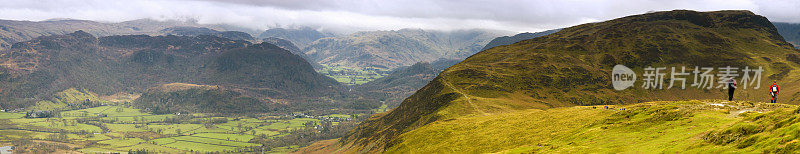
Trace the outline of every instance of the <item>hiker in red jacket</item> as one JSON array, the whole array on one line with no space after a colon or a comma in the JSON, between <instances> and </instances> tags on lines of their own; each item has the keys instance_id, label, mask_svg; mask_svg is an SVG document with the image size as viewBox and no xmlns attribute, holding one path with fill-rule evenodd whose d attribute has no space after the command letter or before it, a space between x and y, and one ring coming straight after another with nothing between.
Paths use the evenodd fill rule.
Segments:
<instances>
[{"instance_id":1,"label":"hiker in red jacket","mask_svg":"<svg viewBox=\"0 0 800 154\"><path fill-rule=\"evenodd\" d=\"M777 95L779 91L779 89L778 85L774 82L773 83L770 87L770 93L771 99L771 103L777 103Z\"/></svg>"}]
</instances>

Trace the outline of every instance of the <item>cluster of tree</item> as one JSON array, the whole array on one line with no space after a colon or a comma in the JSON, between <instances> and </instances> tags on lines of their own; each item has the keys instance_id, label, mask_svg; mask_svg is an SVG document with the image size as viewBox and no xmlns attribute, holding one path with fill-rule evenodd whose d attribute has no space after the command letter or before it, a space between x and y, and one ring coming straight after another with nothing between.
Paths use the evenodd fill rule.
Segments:
<instances>
[{"instance_id":1,"label":"cluster of tree","mask_svg":"<svg viewBox=\"0 0 800 154\"><path fill-rule=\"evenodd\" d=\"M12 128L16 125L10 121L11 120L5 119L0 119L0 129L3 129Z\"/></svg>"},{"instance_id":2,"label":"cluster of tree","mask_svg":"<svg viewBox=\"0 0 800 154\"><path fill-rule=\"evenodd\" d=\"M8 95L7 90L2 87L3 82L1 80L0 83L0 89L4 89L4 91L0 93L0 110L4 110L7 112L15 112L23 110L24 108L36 103L39 100L33 99L21 99L12 97Z\"/></svg>"},{"instance_id":3,"label":"cluster of tree","mask_svg":"<svg viewBox=\"0 0 800 154\"><path fill-rule=\"evenodd\" d=\"M15 140L12 140L12 144L15 146L14 153L53 153L57 151L58 150L67 150L71 149L67 146L62 144L49 143L39 142L35 142L28 139L19 139Z\"/></svg>"},{"instance_id":4,"label":"cluster of tree","mask_svg":"<svg viewBox=\"0 0 800 154\"><path fill-rule=\"evenodd\" d=\"M135 150L129 149L127 153L130 154L146 154L153 153L157 153L159 152L149 151L145 149L137 149Z\"/></svg>"},{"instance_id":5,"label":"cluster of tree","mask_svg":"<svg viewBox=\"0 0 800 154\"><path fill-rule=\"evenodd\" d=\"M351 117L355 117L351 119L361 119L357 117L362 114L367 115L371 115L375 113L371 110L310 110L312 111L308 111L302 112L303 114L316 117L318 116L322 116L334 114L339 114L348 115Z\"/></svg>"},{"instance_id":6,"label":"cluster of tree","mask_svg":"<svg viewBox=\"0 0 800 154\"><path fill-rule=\"evenodd\" d=\"M57 117L55 116L60 114L59 113L54 111L28 111L30 112L26 112L25 118L46 118Z\"/></svg>"},{"instance_id":7,"label":"cluster of tree","mask_svg":"<svg viewBox=\"0 0 800 154\"><path fill-rule=\"evenodd\" d=\"M344 103L344 108L359 110L368 110L377 108L381 105L379 101L368 99L358 99L353 101Z\"/></svg>"},{"instance_id":8,"label":"cluster of tree","mask_svg":"<svg viewBox=\"0 0 800 154\"><path fill-rule=\"evenodd\" d=\"M68 143L69 141L69 137L64 133L55 133L53 134L47 135L46 140L60 142L64 142Z\"/></svg>"},{"instance_id":9,"label":"cluster of tree","mask_svg":"<svg viewBox=\"0 0 800 154\"><path fill-rule=\"evenodd\" d=\"M63 110L74 110L90 108L101 106L102 104L100 101L96 100L84 99L86 100L84 100L77 102L67 102L67 106L68 108ZM57 96L55 99L59 99Z\"/></svg>"},{"instance_id":10,"label":"cluster of tree","mask_svg":"<svg viewBox=\"0 0 800 154\"><path fill-rule=\"evenodd\" d=\"M143 94L134 104L139 108L148 109L155 114L191 113L195 112L206 113L217 113L240 114L281 110L283 104L265 102L252 97L245 96L241 93L230 90L222 89L211 89L195 88L185 90L166 92L160 92L154 91Z\"/></svg>"}]
</instances>

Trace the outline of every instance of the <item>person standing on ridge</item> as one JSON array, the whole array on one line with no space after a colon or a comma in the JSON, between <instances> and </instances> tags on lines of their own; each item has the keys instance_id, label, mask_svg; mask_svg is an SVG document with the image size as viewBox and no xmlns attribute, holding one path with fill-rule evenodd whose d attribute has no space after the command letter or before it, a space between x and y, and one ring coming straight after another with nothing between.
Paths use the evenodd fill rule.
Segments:
<instances>
[{"instance_id":1,"label":"person standing on ridge","mask_svg":"<svg viewBox=\"0 0 800 154\"><path fill-rule=\"evenodd\" d=\"M735 89L736 89L736 82L732 77L728 82L728 93L729 99L727 100L732 101Z\"/></svg>"},{"instance_id":2,"label":"person standing on ridge","mask_svg":"<svg viewBox=\"0 0 800 154\"><path fill-rule=\"evenodd\" d=\"M777 95L779 91L779 88L775 81L773 81L773 83L770 87L770 93L771 99L771 103L777 103Z\"/></svg>"}]
</instances>

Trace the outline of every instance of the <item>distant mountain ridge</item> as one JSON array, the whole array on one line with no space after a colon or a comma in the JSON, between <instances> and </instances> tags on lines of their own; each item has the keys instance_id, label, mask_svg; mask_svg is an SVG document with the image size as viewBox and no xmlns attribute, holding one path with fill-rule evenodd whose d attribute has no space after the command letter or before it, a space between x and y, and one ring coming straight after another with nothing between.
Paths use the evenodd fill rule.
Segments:
<instances>
[{"instance_id":1,"label":"distant mountain ridge","mask_svg":"<svg viewBox=\"0 0 800 154\"><path fill-rule=\"evenodd\" d=\"M187 26L194 27L201 27L225 30L248 31L244 28L227 25L207 25L199 24L195 21L178 21L174 20L160 21L149 19L143 19L127 21L116 23L108 23L85 20L65 19L58 20L32 21L0 20L0 50L10 48L13 43L30 40L40 36L69 34L76 31L81 30L96 36L127 35L159 35L161 30L166 28Z\"/></svg>"},{"instance_id":2,"label":"distant mountain ridge","mask_svg":"<svg viewBox=\"0 0 800 154\"><path fill-rule=\"evenodd\" d=\"M793 44L796 48L800 49L800 23L789 23L777 22L773 22L779 33L783 36L786 41Z\"/></svg>"},{"instance_id":3,"label":"distant mountain ridge","mask_svg":"<svg viewBox=\"0 0 800 154\"><path fill-rule=\"evenodd\" d=\"M306 53L313 59L321 64L359 68L374 67L372 68L393 69L402 66L409 66L417 62L426 61L432 61L441 58L449 58L458 59L467 57L477 52L487 43L493 38L499 36L499 32L483 30L463 30L446 32L436 31L428 31L417 29L404 29L395 31L379 31L359 32L345 36L332 37L319 39L304 49Z\"/></svg>"},{"instance_id":4,"label":"distant mountain ridge","mask_svg":"<svg viewBox=\"0 0 800 154\"><path fill-rule=\"evenodd\" d=\"M312 28L308 27L301 27L299 28L272 28L265 31L260 34L257 38L264 39L272 37L287 40L293 43L298 47L302 49L309 45L313 42L319 39L329 37L333 37L335 34L328 33L324 33Z\"/></svg>"},{"instance_id":5,"label":"distant mountain ridge","mask_svg":"<svg viewBox=\"0 0 800 154\"><path fill-rule=\"evenodd\" d=\"M553 29L555 30L550 30L539 32L531 33L527 32L525 33L521 33L511 36L504 36L496 38L492 40L485 46L481 49L481 51L489 49L497 46L506 45L512 44L517 42L530 39L547 35L560 31L562 29Z\"/></svg>"},{"instance_id":6,"label":"distant mountain ridge","mask_svg":"<svg viewBox=\"0 0 800 154\"><path fill-rule=\"evenodd\" d=\"M182 26L180 27L173 27L164 29L159 31L165 35L193 36L204 35L211 35L219 37L226 38L233 40L240 40L251 41L252 43L256 39L249 34L244 32L234 31L219 31L203 27L192 27Z\"/></svg>"}]
</instances>

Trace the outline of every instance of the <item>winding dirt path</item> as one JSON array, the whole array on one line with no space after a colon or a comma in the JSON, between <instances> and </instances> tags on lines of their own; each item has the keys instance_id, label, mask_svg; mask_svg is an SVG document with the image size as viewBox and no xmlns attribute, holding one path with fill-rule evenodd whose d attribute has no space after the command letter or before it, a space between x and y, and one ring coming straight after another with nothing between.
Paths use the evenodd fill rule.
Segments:
<instances>
[{"instance_id":1,"label":"winding dirt path","mask_svg":"<svg viewBox=\"0 0 800 154\"><path fill-rule=\"evenodd\" d=\"M448 87L452 89L463 96L470 105L477 111L484 115L488 115L487 113L479 109L471 100L467 94L463 92L459 89L450 84L450 83L443 78L442 80L442 84L443 83L448 86Z\"/></svg>"}]
</instances>

